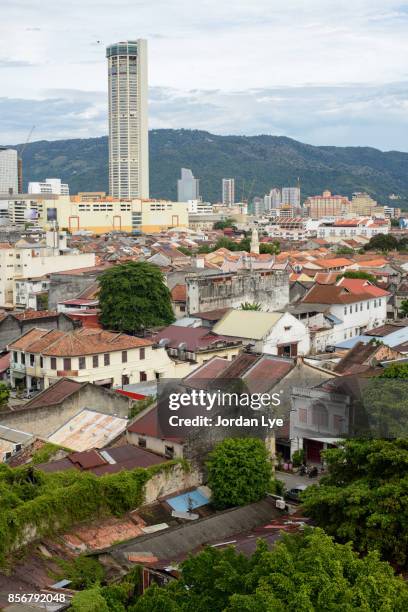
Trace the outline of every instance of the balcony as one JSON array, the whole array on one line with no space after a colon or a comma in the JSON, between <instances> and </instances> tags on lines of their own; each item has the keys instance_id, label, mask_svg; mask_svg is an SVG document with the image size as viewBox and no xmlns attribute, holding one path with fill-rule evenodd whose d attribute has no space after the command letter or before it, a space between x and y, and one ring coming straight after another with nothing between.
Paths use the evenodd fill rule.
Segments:
<instances>
[{"instance_id":1,"label":"balcony","mask_svg":"<svg viewBox=\"0 0 408 612\"><path fill-rule=\"evenodd\" d=\"M26 366L27 365L16 362L12 362L10 367L11 367L12 370L25 373L26 371Z\"/></svg>"}]
</instances>

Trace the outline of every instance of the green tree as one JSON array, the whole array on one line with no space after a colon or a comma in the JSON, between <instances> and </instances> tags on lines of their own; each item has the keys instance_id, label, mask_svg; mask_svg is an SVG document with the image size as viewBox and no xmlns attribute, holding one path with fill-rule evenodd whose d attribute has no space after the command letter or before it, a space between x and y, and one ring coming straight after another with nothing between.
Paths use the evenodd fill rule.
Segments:
<instances>
[{"instance_id":1,"label":"green tree","mask_svg":"<svg viewBox=\"0 0 408 612\"><path fill-rule=\"evenodd\" d=\"M221 220L214 223L213 228L215 230L222 230L226 228L233 228L235 224L235 219L230 217L229 217L224 220Z\"/></svg>"},{"instance_id":2,"label":"green tree","mask_svg":"<svg viewBox=\"0 0 408 612\"><path fill-rule=\"evenodd\" d=\"M82 591L78 593L73 597L70 609L74 612L110 612L108 605L101 593L100 587L95 587L95 588Z\"/></svg>"},{"instance_id":3,"label":"green tree","mask_svg":"<svg viewBox=\"0 0 408 612\"><path fill-rule=\"evenodd\" d=\"M391 251L398 249L399 243L397 239L393 236L389 234L384 234L380 233L372 237L369 241L364 247L365 250Z\"/></svg>"},{"instance_id":4,"label":"green tree","mask_svg":"<svg viewBox=\"0 0 408 612\"><path fill-rule=\"evenodd\" d=\"M192 256L192 251L186 247L182 246L177 246L177 250L184 254L184 255L188 256Z\"/></svg>"},{"instance_id":5,"label":"green tree","mask_svg":"<svg viewBox=\"0 0 408 612\"><path fill-rule=\"evenodd\" d=\"M92 587L96 584L100 584L103 580L105 576L105 572L103 566L96 559L82 555L81 555L71 561L67 561L60 559L56 560L57 564L61 567L62 572L57 575L57 579L68 578L71 582L71 587L76 590L86 589Z\"/></svg>"},{"instance_id":6,"label":"green tree","mask_svg":"<svg viewBox=\"0 0 408 612\"><path fill-rule=\"evenodd\" d=\"M7 384L3 382L0 382L0 408L1 408L7 405L10 395L10 390Z\"/></svg>"},{"instance_id":7,"label":"green tree","mask_svg":"<svg viewBox=\"0 0 408 612\"><path fill-rule=\"evenodd\" d=\"M349 279L362 279L370 281L370 282L375 284L377 281L376 277L374 275L364 271L347 271L337 276L336 279L337 280L341 279L343 277Z\"/></svg>"},{"instance_id":8,"label":"green tree","mask_svg":"<svg viewBox=\"0 0 408 612\"><path fill-rule=\"evenodd\" d=\"M261 311L261 305L260 303L256 303L244 302L242 304L241 302L240 308L241 310L252 311Z\"/></svg>"},{"instance_id":9,"label":"green tree","mask_svg":"<svg viewBox=\"0 0 408 612\"><path fill-rule=\"evenodd\" d=\"M324 452L324 457L328 467L328 475L322 478L319 486L308 487L303 496L303 509L316 523L341 542L351 541L356 550L365 553L374 550L378 550L382 557L401 567L407 567L408 533L408 440L368 440L347 440L338 447Z\"/></svg>"},{"instance_id":10,"label":"green tree","mask_svg":"<svg viewBox=\"0 0 408 612\"><path fill-rule=\"evenodd\" d=\"M169 290L164 283L164 278L159 268L147 262L128 262L113 267L105 271L100 278L99 304L101 309L100 320L104 327L127 333L134 333L149 327L170 324L174 319L171 303L171 298Z\"/></svg>"},{"instance_id":11,"label":"green tree","mask_svg":"<svg viewBox=\"0 0 408 612\"><path fill-rule=\"evenodd\" d=\"M272 466L264 443L261 439L249 438L227 438L217 445L209 455L207 463L208 475L208 484L212 491L212 501L217 508L223 508L248 504L262 499L271 488L272 480Z\"/></svg>"},{"instance_id":12,"label":"green tree","mask_svg":"<svg viewBox=\"0 0 408 612\"><path fill-rule=\"evenodd\" d=\"M280 253L280 246L279 242L275 241L271 243L267 242L268 243L261 242L259 246L260 248L260 254L276 254L276 255Z\"/></svg>"},{"instance_id":13,"label":"green tree","mask_svg":"<svg viewBox=\"0 0 408 612\"><path fill-rule=\"evenodd\" d=\"M180 579L164 588L152 587L139 599L132 612L209 612L307 612L335 610L370 612L402 612L408 607L408 588L405 582L394 574L392 567L387 563L380 561L376 552L369 553L365 558L359 558L350 545L337 544L321 530L307 528L303 534L283 535L282 539L270 551L264 541L258 542L257 549L249 559L236 552L232 547L223 549L209 548L182 563Z\"/></svg>"},{"instance_id":14,"label":"green tree","mask_svg":"<svg viewBox=\"0 0 408 612\"><path fill-rule=\"evenodd\" d=\"M400 310L401 314L405 317L408 317L408 299L406 299L401 301Z\"/></svg>"}]
</instances>

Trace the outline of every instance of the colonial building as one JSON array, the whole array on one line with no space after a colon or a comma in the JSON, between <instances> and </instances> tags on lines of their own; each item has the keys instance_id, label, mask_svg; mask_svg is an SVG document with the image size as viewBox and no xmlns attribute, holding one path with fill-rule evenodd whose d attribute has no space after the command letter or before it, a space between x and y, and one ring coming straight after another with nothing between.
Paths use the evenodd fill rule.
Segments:
<instances>
[{"instance_id":1,"label":"colonial building","mask_svg":"<svg viewBox=\"0 0 408 612\"><path fill-rule=\"evenodd\" d=\"M152 340L138 338L119 333L114 333L98 329L85 328L65 333L58 330L49 331L35 327L8 346L11 352L10 371L11 384L14 388L19 381L23 380L27 388L44 389L61 377L68 377L80 382L90 382L110 388L167 377L172 378L176 377L177 365L172 361L163 347L154 347Z\"/></svg>"}]
</instances>

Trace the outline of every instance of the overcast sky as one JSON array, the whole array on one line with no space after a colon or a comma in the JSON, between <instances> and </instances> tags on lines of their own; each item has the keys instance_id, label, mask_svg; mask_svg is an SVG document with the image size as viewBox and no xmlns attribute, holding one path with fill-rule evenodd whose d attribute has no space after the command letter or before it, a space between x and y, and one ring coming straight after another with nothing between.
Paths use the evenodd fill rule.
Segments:
<instances>
[{"instance_id":1,"label":"overcast sky","mask_svg":"<svg viewBox=\"0 0 408 612\"><path fill-rule=\"evenodd\" d=\"M24 141L31 126L36 125L33 140L97 136L107 134L107 78L105 46L116 41L141 37L148 39L150 100L149 121L151 128L198 128L221 134L268 134L285 135L311 144L332 145L369 145L385 150L394 149L408 151L408 2L384 0L166 0L0 0L0 143L12 144Z\"/></svg>"}]
</instances>

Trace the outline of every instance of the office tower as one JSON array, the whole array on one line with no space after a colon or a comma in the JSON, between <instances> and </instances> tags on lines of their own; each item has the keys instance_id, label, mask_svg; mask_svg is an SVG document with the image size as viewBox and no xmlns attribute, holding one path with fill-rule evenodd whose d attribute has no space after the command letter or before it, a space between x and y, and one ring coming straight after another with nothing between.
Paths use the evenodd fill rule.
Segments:
<instances>
[{"instance_id":1,"label":"office tower","mask_svg":"<svg viewBox=\"0 0 408 612\"><path fill-rule=\"evenodd\" d=\"M29 182L28 187L28 194L48 194L65 195L69 195L69 185L61 182L61 179L55 178L46 178L45 182Z\"/></svg>"},{"instance_id":2,"label":"office tower","mask_svg":"<svg viewBox=\"0 0 408 612\"><path fill-rule=\"evenodd\" d=\"M224 206L233 206L235 202L235 178L222 178L222 202Z\"/></svg>"},{"instance_id":3,"label":"office tower","mask_svg":"<svg viewBox=\"0 0 408 612\"><path fill-rule=\"evenodd\" d=\"M177 200L180 202L187 202L190 200L200 200L199 189L199 179L196 179L190 169L182 168L181 171L181 179L178 179L177 186Z\"/></svg>"},{"instance_id":4,"label":"office tower","mask_svg":"<svg viewBox=\"0 0 408 612\"><path fill-rule=\"evenodd\" d=\"M148 114L147 59L147 40L138 39L134 41L126 41L108 46L106 52L108 64L109 110L109 185L110 195L116 198L149 198Z\"/></svg>"},{"instance_id":5,"label":"office tower","mask_svg":"<svg viewBox=\"0 0 408 612\"><path fill-rule=\"evenodd\" d=\"M283 187L282 190L282 204L286 204L295 207L300 207L300 187Z\"/></svg>"},{"instance_id":6,"label":"office tower","mask_svg":"<svg viewBox=\"0 0 408 612\"><path fill-rule=\"evenodd\" d=\"M266 212L269 210L278 208L280 205L282 200L281 197L281 192L278 188L274 188L270 190L270 193L265 195L264 198L264 207Z\"/></svg>"},{"instance_id":7,"label":"office tower","mask_svg":"<svg viewBox=\"0 0 408 612\"><path fill-rule=\"evenodd\" d=\"M0 147L0 194L18 194L18 155L16 150L4 147Z\"/></svg>"}]
</instances>

